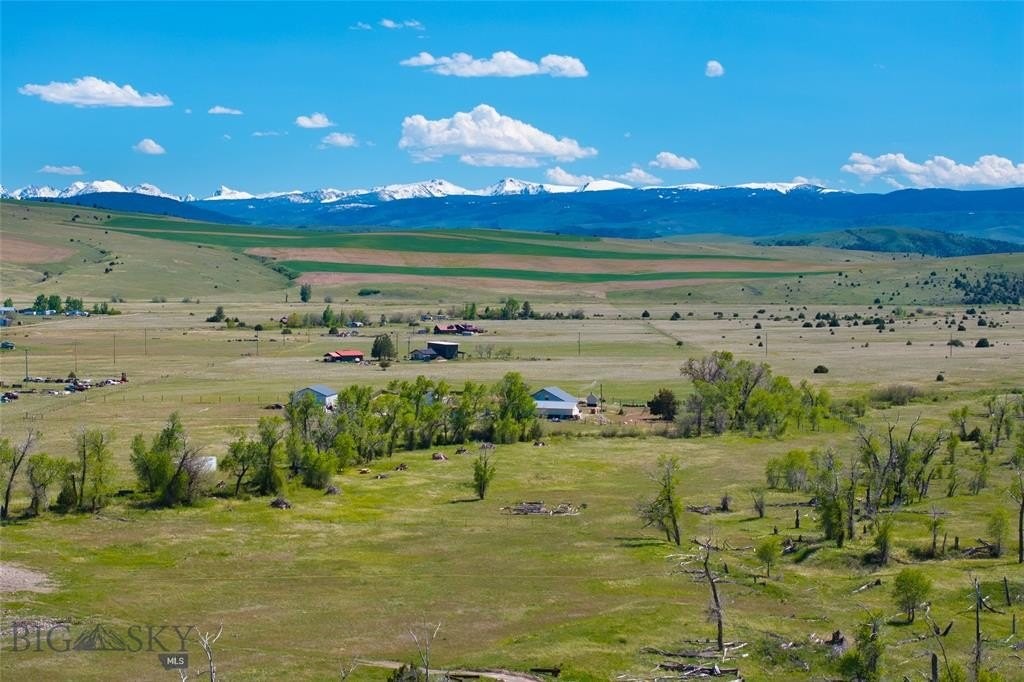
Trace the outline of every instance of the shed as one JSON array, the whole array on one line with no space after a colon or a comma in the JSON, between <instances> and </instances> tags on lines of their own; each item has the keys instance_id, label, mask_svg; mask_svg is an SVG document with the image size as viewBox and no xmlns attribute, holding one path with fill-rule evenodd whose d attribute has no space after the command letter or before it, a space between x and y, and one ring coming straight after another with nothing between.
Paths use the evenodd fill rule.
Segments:
<instances>
[{"instance_id":1,"label":"shed","mask_svg":"<svg viewBox=\"0 0 1024 682\"><path fill-rule=\"evenodd\" d=\"M581 416L578 406L575 402L569 402L553 400L535 400L538 416L550 419L554 418L563 419L577 419Z\"/></svg>"},{"instance_id":2,"label":"shed","mask_svg":"<svg viewBox=\"0 0 1024 682\"><path fill-rule=\"evenodd\" d=\"M327 408L334 408L337 404L338 397L337 392L327 386L318 384L302 388L294 392L292 398L293 402L303 399L306 394L312 394L317 403Z\"/></svg>"},{"instance_id":3,"label":"shed","mask_svg":"<svg viewBox=\"0 0 1024 682\"><path fill-rule=\"evenodd\" d=\"M410 353L410 359L416 361L428 361L436 359L438 357L438 353L430 347L425 349L416 349Z\"/></svg>"},{"instance_id":4,"label":"shed","mask_svg":"<svg viewBox=\"0 0 1024 682\"><path fill-rule=\"evenodd\" d=\"M429 349L433 350L437 355L446 359L455 359L459 353L459 342L441 341L429 341L427 345Z\"/></svg>"},{"instance_id":5,"label":"shed","mask_svg":"<svg viewBox=\"0 0 1024 682\"><path fill-rule=\"evenodd\" d=\"M600 407L600 398L591 391L586 398L586 403L587 407Z\"/></svg>"}]
</instances>

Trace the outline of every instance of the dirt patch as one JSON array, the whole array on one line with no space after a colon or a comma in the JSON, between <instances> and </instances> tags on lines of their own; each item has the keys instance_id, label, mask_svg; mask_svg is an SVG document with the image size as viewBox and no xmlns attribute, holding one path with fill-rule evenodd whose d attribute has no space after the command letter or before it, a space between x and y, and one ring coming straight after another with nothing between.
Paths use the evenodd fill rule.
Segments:
<instances>
[{"instance_id":1,"label":"dirt patch","mask_svg":"<svg viewBox=\"0 0 1024 682\"><path fill-rule=\"evenodd\" d=\"M573 273L622 273L687 271L692 272L786 272L835 269L833 265L780 261L762 261L725 258L684 258L660 260L628 259L598 259L552 256L529 256L494 254L447 254L407 252L367 249L258 247L249 249L245 253L281 260L290 260L371 265L433 267L443 268L462 267L475 267Z\"/></svg>"},{"instance_id":2,"label":"dirt patch","mask_svg":"<svg viewBox=\"0 0 1024 682\"><path fill-rule=\"evenodd\" d=\"M54 587L46 574L17 566L5 562L0 564L0 594L19 592L35 592L44 593L53 591Z\"/></svg>"},{"instance_id":3,"label":"dirt patch","mask_svg":"<svg viewBox=\"0 0 1024 682\"><path fill-rule=\"evenodd\" d=\"M51 263L62 261L72 257L75 253L71 248L50 246L14 237L4 236L0 242L0 261L10 263L24 264Z\"/></svg>"}]
</instances>

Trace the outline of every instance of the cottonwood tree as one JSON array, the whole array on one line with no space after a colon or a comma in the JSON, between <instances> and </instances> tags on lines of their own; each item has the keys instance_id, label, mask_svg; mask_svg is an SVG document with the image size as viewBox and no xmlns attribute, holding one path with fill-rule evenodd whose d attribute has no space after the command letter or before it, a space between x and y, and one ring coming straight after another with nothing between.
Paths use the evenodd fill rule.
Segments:
<instances>
[{"instance_id":1,"label":"cottonwood tree","mask_svg":"<svg viewBox=\"0 0 1024 682\"><path fill-rule=\"evenodd\" d=\"M1009 519L1005 509L999 508L990 513L987 523L987 530L992 543L992 552L996 557L1000 557L1003 553L1009 526Z\"/></svg>"},{"instance_id":2,"label":"cottonwood tree","mask_svg":"<svg viewBox=\"0 0 1024 682\"><path fill-rule=\"evenodd\" d=\"M673 391L667 388L660 388L651 400L647 402L647 406L652 416L657 416L666 421L674 421L679 407L679 401L676 397Z\"/></svg>"},{"instance_id":3,"label":"cottonwood tree","mask_svg":"<svg viewBox=\"0 0 1024 682\"><path fill-rule=\"evenodd\" d=\"M3 503L0 509L0 519L9 519L10 501L18 472L41 435L38 431L30 430L27 434L21 445L16 448L11 445L8 439L0 440L0 469L3 473L6 480Z\"/></svg>"},{"instance_id":4,"label":"cottonwood tree","mask_svg":"<svg viewBox=\"0 0 1024 682\"><path fill-rule=\"evenodd\" d=\"M857 433L858 447L867 477L867 488L865 505L870 513L877 511L884 503L891 506L923 499L927 495L929 486L935 475L934 460L945 437L941 431L931 434L919 434L920 417L916 418L903 435L898 432L900 417L887 424L884 440L880 439L870 430L864 427L859 428Z\"/></svg>"},{"instance_id":5,"label":"cottonwood tree","mask_svg":"<svg viewBox=\"0 0 1024 682\"><path fill-rule=\"evenodd\" d=\"M71 469L71 462L61 458L53 457L45 453L37 453L29 457L26 466L26 477L31 495L28 513L33 516L41 514L49 505L49 494L54 485L66 479Z\"/></svg>"},{"instance_id":6,"label":"cottonwood tree","mask_svg":"<svg viewBox=\"0 0 1024 682\"><path fill-rule=\"evenodd\" d=\"M394 344L390 335L386 334L382 334L375 337L372 346L371 353L371 357L378 359L393 359L396 355Z\"/></svg>"},{"instance_id":7,"label":"cottonwood tree","mask_svg":"<svg viewBox=\"0 0 1024 682\"><path fill-rule=\"evenodd\" d=\"M826 539L835 541L838 547L843 547L846 531L843 520L843 512L844 506L840 481L841 466L833 452L829 450L823 455L817 457L815 469L819 472L815 483L815 494L818 504L818 513L819 523Z\"/></svg>"},{"instance_id":8,"label":"cottonwood tree","mask_svg":"<svg viewBox=\"0 0 1024 682\"><path fill-rule=\"evenodd\" d=\"M497 442L513 442L527 439L532 431L537 428L536 406L528 387L520 373L514 372L505 374L495 387L496 403L496 413L492 428L492 441Z\"/></svg>"},{"instance_id":9,"label":"cottonwood tree","mask_svg":"<svg viewBox=\"0 0 1024 682\"><path fill-rule=\"evenodd\" d=\"M761 563L766 569L766 577L770 578L770 573L771 567L777 563L781 557L781 542L778 536L773 535L766 538L759 543L755 550L755 555Z\"/></svg>"},{"instance_id":10,"label":"cottonwood tree","mask_svg":"<svg viewBox=\"0 0 1024 682\"><path fill-rule=\"evenodd\" d=\"M227 454L222 462L222 468L231 473L235 477L234 496L238 496L242 485L246 478L257 466L263 453L260 443L239 428L235 433L235 437L229 445Z\"/></svg>"},{"instance_id":11,"label":"cottonwood tree","mask_svg":"<svg viewBox=\"0 0 1024 682\"><path fill-rule=\"evenodd\" d=\"M284 430L284 422L278 417L262 417L259 421L257 427L256 443L258 448L253 479L256 490L261 495L268 495L279 494L284 491L286 484L285 478L281 470L282 444L285 435Z\"/></svg>"},{"instance_id":12,"label":"cottonwood tree","mask_svg":"<svg viewBox=\"0 0 1024 682\"><path fill-rule=\"evenodd\" d=\"M681 469L678 458L661 456L658 461L656 472L651 476L659 488L652 500L638 502L636 511L645 528L654 527L664 533L666 540L679 546L681 542L681 532L680 519L682 512L682 505L678 489Z\"/></svg>"},{"instance_id":13,"label":"cottonwood tree","mask_svg":"<svg viewBox=\"0 0 1024 682\"><path fill-rule=\"evenodd\" d=\"M142 434L137 434L132 440L130 460L137 477L144 491L163 494L175 471L175 456L181 449L186 438L184 426L178 413L173 412L162 430L153 437L148 447Z\"/></svg>"},{"instance_id":14,"label":"cottonwood tree","mask_svg":"<svg viewBox=\"0 0 1024 682\"><path fill-rule=\"evenodd\" d=\"M75 435L75 446L77 482L76 498L79 510L97 511L105 505L113 491L113 483L116 472L112 459L111 443L113 435L100 429L87 429L83 428Z\"/></svg>"},{"instance_id":15,"label":"cottonwood tree","mask_svg":"<svg viewBox=\"0 0 1024 682\"><path fill-rule=\"evenodd\" d=\"M893 587L893 597L898 607L906 613L908 622L913 623L915 619L916 609L927 599L932 587L931 581L921 570L913 568L907 568L900 571L894 580Z\"/></svg>"}]
</instances>

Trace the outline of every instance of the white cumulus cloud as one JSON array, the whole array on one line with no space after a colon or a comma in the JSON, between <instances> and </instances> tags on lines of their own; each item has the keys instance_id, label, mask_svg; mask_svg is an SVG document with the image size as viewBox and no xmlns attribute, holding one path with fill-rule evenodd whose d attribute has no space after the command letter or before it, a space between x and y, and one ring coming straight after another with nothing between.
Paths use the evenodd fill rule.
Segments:
<instances>
[{"instance_id":1,"label":"white cumulus cloud","mask_svg":"<svg viewBox=\"0 0 1024 682\"><path fill-rule=\"evenodd\" d=\"M547 179L553 183L561 185L580 186L595 180L594 177L587 175L575 175L565 170L558 166L546 170L545 174Z\"/></svg>"},{"instance_id":2,"label":"white cumulus cloud","mask_svg":"<svg viewBox=\"0 0 1024 682\"><path fill-rule=\"evenodd\" d=\"M315 129L329 127L336 125L324 114L319 112L315 112L309 116L301 115L295 119L295 124L302 128Z\"/></svg>"},{"instance_id":3,"label":"white cumulus cloud","mask_svg":"<svg viewBox=\"0 0 1024 682\"><path fill-rule=\"evenodd\" d=\"M615 179L628 184L635 185L648 185L659 184L662 182L661 178L657 177L638 166L634 166L628 171L622 174L611 176Z\"/></svg>"},{"instance_id":4,"label":"white cumulus cloud","mask_svg":"<svg viewBox=\"0 0 1024 682\"><path fill-rule=\"evenodd\" d=\"M355 147L358 143L356 138L353 134L347 133L333 132L322 138L320 148L322 149L330 147Z\"/></svg>"},{"instance_id":5,"label":"white cumulus cloud","mask_svg":"<svg viewBox=\"0 0 1024 682\"><path fill-rule=\"evenodd\" d=\"M387 18L384 18L379 21L379 25L384 28L394 30L408 28L420 31L425 30L425 26L418 20L404 20L398 21Z\"/></svg>"},{"instance_id":6,"label":"white cumulus cloud","mask_svg":"<svg viewBox=\"0 0 1024 682\"><path fill-rule=\"evenodd\" d=\"M510 51L497 51L488 58L475 58L470 54L458 52L448 56L436 57L426 51L400 62L402 66L423 67L432 72L440 75L462 77L517 77L539 75L574 78L585 77L589 74L583 62L575 57L552 54L546 55L536 62L521 57Z\"/></svg>"},{"instance_id":7,"label":"white cumulus cloud","mask_svg":"<svg viewBox=\"0 0 1024 682\"><path fill-rule=\"evenodd\" d=\"M274 130L267 130L265 131L254 131L252 134L253 137L275 137L288 134L286 132L284 133Z\"/></svg>"},{"instance_id":8,"label":"white cumulus cloud","mask_svg":"<svg viewBox=\"0 0 1024 682\"><path fill-rule=\"evenodd\" d=\"M649 163L650 166L660 168L675 170L694 170L700 168L699 162L694 158L688 158L684 156L680 156L670 152L664 151L657 154L654 160Z\"/></svg>"},{"instance_id":9,"label":"white cumulus cloud","mask_svg":"<svg viewBox=\"0 0 1024 682\"><path fill-rule=\"evenodd\" d=\"M215 105L208 110L208 114L217 115L241 115L244 113L240 110L219 105Z\"/></svg>"},{"instance_id":10,"label":"white cumulus cloud","mask_svg":"<svg viewBox=\"0 0 1024 682\"><path fill-rule=\"evenodd\" d=\"M52 82L46 85L27 84L19 88L18 92L24 95L40 97L44 101L57 104L68 104L78 107L165 107L173 104L170 98L162 94L141 94L128 83L122 86L110 81L105 81L93 76L86 76L70 82Z\"/></svg>"},{"instance_id":11,"label":"white cumulus cloud","mask_svg":"<svg viewBox=\"0 0 1024 682\"><path fill-rule=\"evenodd\" d=\"M576 140L566 137L558 138L527 123L501 114L495 108L481 103L470 112L457 112L449 118L431 120L418 113L403 119L399 148L408 150L416 161L432 161L447 156L458 156L463 163L480 166L495 165L533 166L546 159L569 161L596 155L596 148L581 146Z\"/></svg>"},{"instance_id":12,"label":"white cumulus cloud","mask_svg":"<svg viewBox=\"0 0 1024 682\"><path fill-rule=\"evenodd\" d=\"M709 78L715 78L723 76L725 72L725 70L722 64L716 60L710 60L706 62L705 75Z\"/></svg>"},{"instance_id":13,"label":"white cumulus cloud","mask_svg":"<svg viewBox=\"0 0 1024 682\"><path fill-rule=\"evenodd\" d=\"M161 155L165 153L165 149L161 145L151 138L144 138L132 147L137 152L149 155Z\"/></svg>"},{"instance_id":14,"label":"white cumulus cloud","mask_svg":"<svg viewBox=\"0 0 1024 682\"><path fill-rule=\"evenodd\" d=\"M1024 185L1024 163L1015 164L1009 159L995 155L983 155L971 164L960 163L950 158L938 155L919 163L911 161L902 153L890 153L872 157L856 151L849 157L848 163L840 167L842 171L855 175L864 182L879 179L894 187L912 186L921 188L938 187L986 186L999 187Z\"/></svg>"},{"instance_id":15,"label":"white cumulus cloud","mask_svg":"<svg viewBox=\"0 0 1024 682\"><path fill-rule=\"evenodd\" d=\"M84 171L80 166L76 165L57 166L53 165L45 165L36 172L42 173L62 175L83 175Z\"/></svg>"},{"instance_id":16,"label":"white cumulus cloud","mask_svg":"<svg viewBox=\"0 0 1024 682\"><path fill-rule=\"evenodd\" d=\"M365 22L359 21L349 27L349 30L367 31L372 30L372 26Z\"/></svg>"}]
</instances>

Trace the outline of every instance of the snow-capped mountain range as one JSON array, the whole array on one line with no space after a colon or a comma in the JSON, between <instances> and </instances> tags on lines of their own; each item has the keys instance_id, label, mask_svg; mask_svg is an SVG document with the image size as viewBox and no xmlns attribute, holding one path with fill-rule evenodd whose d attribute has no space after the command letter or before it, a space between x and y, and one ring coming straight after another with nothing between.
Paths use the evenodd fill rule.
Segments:
<instances>
[{"instance_id":1,"label":"snow-capped mountain range","mask_svg":"<svg viewBox=\"0 0 1024 682\"><path fill-rule=\"evenodd\" d=\"M551 194L621 190L645 190L668 189L702 191L721 189L744 189L773 191L785 194L796 189L809 189L823 193L839 191L801 183L750 183L732 186L693 184L665 186L634 187L614 180L596 179L579 186L538 183L511 178L506 178L481 189L467 189L443 179L433 179L421 182L379 186L368 189L345 189L324 188L308 191L297 190L256 194L223 186L208 196L198 199L191 194L180 196L165 192L152 184L124 185L113 180L77 181L63 189L47 186L31 185L10 191L0 186L0 197L19 199L64 199L98 193L125 193L159 197L181 202L202 201L245 201L279 199L302 204L318 203L328 204L358 197L383 202L411 199L442 198L452 196L529 196Z\"/></svg>"},{"instance_id":2,"label":"snow-capped mountain range","mask_svg":"<svg viewBox=\"0 0 1024 682\"><path fill-rule=\"evenodd\" d=\"M865 227L898 227L953 231L973 236L1024 243L1024 188L989 190L909 189L880 194L847 192L798 182L757 183L723 186L696 183L666 186L633 187L610 179L595 179L577 187L506 178L482 189L468 189L441 179L354 189L321 188L310 191L255 193L223 186L203 198L175 196L151 184L125 185L110 180L74 183L65 189L31 186L9 192L0 186L1 196L97 207L116 211L177 217L210 223L338 229L395 228L493 228L638 238L688 234L722 233L747 237L801 234Z\"/></svg>"}]
</instances>

